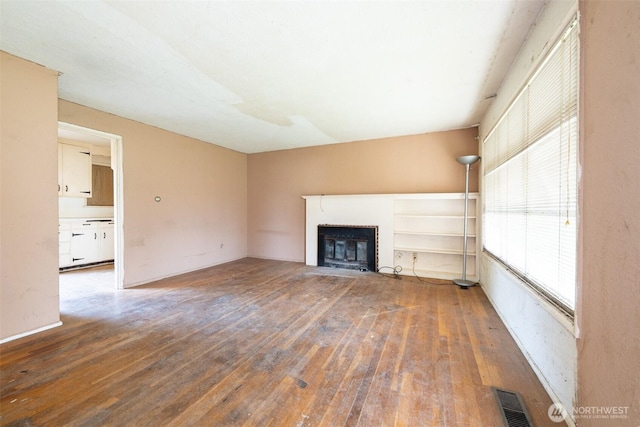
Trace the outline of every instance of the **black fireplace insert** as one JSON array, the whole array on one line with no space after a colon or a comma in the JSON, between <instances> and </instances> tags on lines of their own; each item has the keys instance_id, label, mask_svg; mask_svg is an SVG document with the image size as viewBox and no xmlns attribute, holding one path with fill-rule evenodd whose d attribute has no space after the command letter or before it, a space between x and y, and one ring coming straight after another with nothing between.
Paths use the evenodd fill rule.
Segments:
<instances>
[{"instance_id":1,"label":"black fireplace insert","mask_svg":"<svg viewBox=\"0 0 640 427\"><path fill-rule=\"evenodd\" d=\"M318 254L317 265L338 268L366 271L377 271L377 226L326 225L318 225Z\"/></svg>"}]
</instances>

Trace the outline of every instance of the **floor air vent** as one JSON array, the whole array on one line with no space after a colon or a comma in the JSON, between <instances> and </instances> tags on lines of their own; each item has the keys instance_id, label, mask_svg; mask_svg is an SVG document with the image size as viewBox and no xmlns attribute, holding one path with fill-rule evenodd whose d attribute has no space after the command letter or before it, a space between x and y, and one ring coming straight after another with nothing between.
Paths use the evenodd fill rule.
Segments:
<instances>
[{"instance_id":1,"label":"floor air vent","mask_svg":"<svg viewBox=\"0 0 640 427\"><path fill-rule=\"evenodd\" d=\"M494 392L497 398L498 404L506 427L534 427L523 403L520 397L517 393L500 389L493 387Z\"/></svg>"}]
</instances>

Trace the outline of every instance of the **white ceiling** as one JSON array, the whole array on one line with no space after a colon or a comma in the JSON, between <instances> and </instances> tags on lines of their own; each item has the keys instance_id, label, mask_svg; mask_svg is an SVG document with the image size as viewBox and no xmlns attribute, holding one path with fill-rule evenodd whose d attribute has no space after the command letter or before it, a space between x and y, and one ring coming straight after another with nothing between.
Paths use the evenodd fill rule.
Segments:
<instances>
[{"instance_id":1,"label":"white ceiling","mask_svg":"<svg viewBox=\"0 0 640 427\"><path fill-rule=\"evenodd\" d=\"M543 6L545 1L485 0L429 1L280 1L0 1L1 49L63 73L58 80L60 98L246 153L413 134L470 127L478 123Z\"/></svg>"}]
</instances>

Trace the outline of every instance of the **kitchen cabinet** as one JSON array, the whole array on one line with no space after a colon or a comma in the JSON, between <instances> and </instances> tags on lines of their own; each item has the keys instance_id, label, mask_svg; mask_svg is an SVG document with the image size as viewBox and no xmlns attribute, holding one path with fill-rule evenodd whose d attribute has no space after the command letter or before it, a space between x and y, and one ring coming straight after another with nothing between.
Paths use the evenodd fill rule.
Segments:
<instances>
[{"instance_id":1,"label":"kitchen cabinet","mask_svg":"<svg viewBox=\"0 0 640 427\"><path fill-rule=\"evenodd\" d=\"M71 249L72 265L79 265L93 263L99 261L100 245L100 241L98 238L98 224L93 222L84 222L79 224L72 224L71 239Z\"/></svg>"},{"instance_id":2,"label":"kitchen cabinet","mask_svg":"<svg viewBox=\"0 0 640 427\"><path fill-rule=\"evenodd\" d=\"M109 222L101 222L99 226L100 248L100 261L109 261L114 260L115 251L114 230L114 225L113 220Z\"/></svg>"},{"instance_id":3,"label":"kitchen cabinet","mask_svg":"<svg viewBox=\"0 0 640 427\"><path fill-rule=\"evenodd\" d=\"M90 198L92 195L92 175L91 152L89 148L65 143L58 143L58 196Z\"/></svg>"},{"instance_id":4,"label":"kitchen cabinet","mask_svg":"<svg viewBox=\"0 0 640 427\"><path fill-rule=\"evenodd\" d=\"M91 219L87 220L77 219L66 219L59 222L59 268L67 268L94 264L104 262L113 261L115 252L114 243L114 222L110 219Z\"/></svg>"},{"instance_id":5,"label":"kitchen cabinet","mask_svg":"<svg viewBox=\"0 0 640 427\"><path fill-rule=\"evenodd\" d=\"M59 264L60 268L72 265L71 256L71 223L59 223Z\"/></svg>"},{"instance_id":6,"label":"kitchen cabinet","mask_svg":"<svg viewBox=\"0 0 640 427\"><path fill-rule=\"evenodd\" d=\"M108 166L93 164L92 167L92 197L87 199L87 206L114 206L113 170Z\"/></svg>"}]
</instances>

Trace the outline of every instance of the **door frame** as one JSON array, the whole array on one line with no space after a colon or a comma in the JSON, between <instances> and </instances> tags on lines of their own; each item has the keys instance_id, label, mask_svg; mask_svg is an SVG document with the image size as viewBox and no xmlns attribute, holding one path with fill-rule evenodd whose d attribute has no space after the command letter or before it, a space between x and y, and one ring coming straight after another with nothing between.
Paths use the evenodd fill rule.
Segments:
<instances>
[{"instance_id":1,"label":"door frame","mask_svg":"<svg viewBox=\"0 0 640 427\"><path fill-rule=\"evenodd\" d=\"M114 181L114 238L115 242L114 271L115 284L114 285L116 289L124 289L124 229L123 225L124 221L123 174L123 140L121 136L65 122L58 121L58 128L80 133L95 137L99 137L110 141L111 161L111 167L113 171Z\"/></svg>"}]
</instances>

